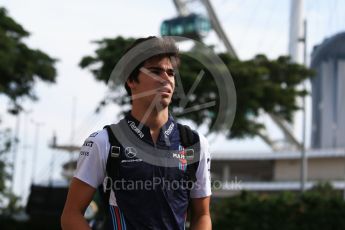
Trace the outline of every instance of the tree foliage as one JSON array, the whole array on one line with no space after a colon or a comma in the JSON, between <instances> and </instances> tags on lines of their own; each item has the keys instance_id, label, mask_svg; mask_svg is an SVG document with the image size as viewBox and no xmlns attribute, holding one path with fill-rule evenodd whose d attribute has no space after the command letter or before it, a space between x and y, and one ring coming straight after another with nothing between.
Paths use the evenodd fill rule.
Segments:
<instances>
[{"instance_id":1,"label":"tree foliage","mask_svg":"<svg viewBox=\"0 0 345 230\"><path fill-rule=\"evenodd\" d=\"M29 98L36 101L37 97L34 91L34 86L38 81L42 81L54 84L56 76L56 70L54 66L56 60L40 50L36 49L31 49L22 41L30 35L22 26L9 16L6 10L0 7L0 94L9 99L10 103L8 111L16 116L22 109L19 99ZM0 130L0 214L9 213L15 209L17 198L6 188L7 182L10 177L9 173L7 169L8 165L6 154L13 143L10 130L2 128ZM8 207L3 208L5 204Z\"/></svg>"},{"instance_id":2,"label":"tree foliage","mask_svg":"<svg viewBox=\"0 0 345 230\"><path fill-rule=\"evenodd\" d=\"M51 83L55 82L56 70L54 67L56 60L40 50L29 48L23 41L23 39L28 37L29 33L19 24L9 16L4 8L0 8L0 94L4 95L10 99L11 105L10 111L13 113L19 112L21 108L20 103L18 103L18 99L23 98L38 99L34 92L34 86L37 81L42 81Z\"/></svg>"},{"instance_id":3,"label":"tree foliage","mask_svg":"<svg viewBox=\"0 0 345 230\"><path fill-rule=\"evenodd\" d=\"M236 116L233 125L229 134L230 137L241 138L248 136L253 136L265 128L264 124L259 122L257 118L261 112L266 112L278 115L287 121L291 121L295 111L299 109L297 105L297 98L305 96L308 93L296 87L301 84L304 80L312 76L313 72L303 66L297 64L291 63L288 57L282 56L274 60L270 60L263 55L258 55L251 60L243 61L230 57L227 53L220 53L219 56L230 71L236 88L237 100ZM187 108L194 105L201 105L211 100L215 101L216 105L212 107L192 113L185 113L180 117L190 119L198 125L207 124L211 127L214 123L218 114L220 97L218 89L215 80L208 70L199 62L194 59L192 53L186 52L181 52L181 65L179 69L183 87L185 92L189 91L201 70L204 70L204 75L194 92L190 96ZM96 50L94 55L90 55L83 58L80 63L80 68L88 68L97 80L107 83L113 69L122 56L126 48L133 42L133 38L126 39L122 37L118 37L113 39L105 39L96 42L99 46ZM186 107L178 108L181 106L178 102L179 96L175 95L172 106L173 111L183 111ZM112 100L125 105L129 100L121 100L117 97ZM111 99L107 101L102 101L102 105L107 104Z\"/></svg>"}]
</instances>

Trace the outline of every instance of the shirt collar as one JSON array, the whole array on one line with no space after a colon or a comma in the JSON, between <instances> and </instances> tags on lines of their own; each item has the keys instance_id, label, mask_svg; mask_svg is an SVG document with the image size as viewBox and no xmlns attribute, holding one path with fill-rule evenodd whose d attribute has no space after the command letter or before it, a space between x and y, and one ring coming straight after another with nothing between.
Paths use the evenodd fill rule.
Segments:
<instances>
[{"instance_id":1,"label":"shirt collar","mask_svg":"<svg viewBox=\"0 0 345 230\"><path fill-rule=\"evenodd\" d=\"M177 131L177 125L172 116L170 114L167 121L160 130L159 136L156 143L156 146L160 148L176 148L176 142L178 146L179 140L179 135ZM140 139L144 141L149 144L154 146L150 131L150 128L145 125L139 121L131 115L131 112L128 112L125 117L127 124L134 134Z\"/></svg>"}]
</instances>

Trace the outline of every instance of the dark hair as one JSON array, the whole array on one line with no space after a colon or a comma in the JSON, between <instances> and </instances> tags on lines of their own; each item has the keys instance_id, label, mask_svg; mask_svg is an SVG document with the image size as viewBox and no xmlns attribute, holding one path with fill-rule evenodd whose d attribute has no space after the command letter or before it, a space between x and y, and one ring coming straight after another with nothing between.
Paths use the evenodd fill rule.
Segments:
<instances>
[{"instance_id":1,"label":"dark hair","mask_svg":"<svg viewBox=\"0 0 345 230\"><path fill-rule=\"evenodd\" d=\"M171 58L171 57L175 58L175 59L177 63L175 64L179 65L179 51L173 39L168 37L161 37L151 36L144 38L140 38L134 41L132 45L124 52L124 55L134 48L140 44L149 40L153 43L149 45L153 47L149 49L154 49L156 54L144 60L137 66L134 69L129 75L127 79L127 80L132 81L138 82L139 84L138 74L139 76L140 69L145 63L147 61L151 60L155 58L162 58L167 57ZM125 88L127 92L128 96L131 96L131 90L126 81L125 84Z\"/></svg>"}]
</instances>

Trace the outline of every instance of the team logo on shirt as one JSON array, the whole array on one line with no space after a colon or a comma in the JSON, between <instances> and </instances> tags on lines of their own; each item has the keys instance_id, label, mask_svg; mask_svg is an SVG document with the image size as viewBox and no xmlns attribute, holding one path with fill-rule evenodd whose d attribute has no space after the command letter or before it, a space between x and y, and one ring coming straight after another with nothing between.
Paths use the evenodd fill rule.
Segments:
<instances>
[{"instance_id":1,"label":"team logo on shirt","mask_svg":"<svg viewBox=\"0 0 345 230\"><path fill-rule=\"evenodd\" d=\"M80 156L89 156L89 152L85 151L81 151L80 154Z\"/></svg>"},{"instance_id":2,"label":"team logo on shirt","mask_svg":"<svg viewBox=\"0 0 345 230\"><path fill-rule=\"evenodd\" d=\"M179 152L177 153L173 153L172 157L174 158L181 159L185 159L190 161L194 159L194 149L184 149L181 145L179 148Z\"/></svg>"},{"instance_id":3,"label":"team logo on shirt","mask_svg":"<svg viewBox=\"0 0 345 230\"><path fill-rule=\"evenodd\" d=\"M90 141L85 141L83 145L83 146L92 147L94 142Z\"/></svg>"},{"instance_id":4,"label":"team logo on shirt","mask_svg":"<svg viewBox=\"0 0 345 230\"><path fill-rule=\"evenodd\" d=\"M186 171L188 161L192 161L194 158L194 149L185 149L184 147L180 145L178 153L173 153L172 156L174 158L179 159L179 169L183 171Z\"/></svg>"},{"instance_id":5,"label":"team logo on shirt","mask_svg":"<svg viewBox=\"0 0 345 230\"><path fill-rule=\"evenodd\" d=\"M173 153L173 158L175 158L179 159L179 161L178 168L183 171L186 171L187 167L186 152L184 147L180 145L179 146L179 152L177 153Z\"/></svg>"},{"instance_id":6,"label":"team logo on shirt","mask_svg":"<svg viewBox=\"0 0 345 230\"><path fill-rule=\"evenodd\" d=\"M144 136L143 132L135 125L135 122L128 120L128 124L131 129L141 138L145 137Z\"/></svg>"},{"instance_id":7,"label":"team logo on shirt","mask_svg":"<svg viewBox=\"0 0 345 230\"><path fill-rule=\"evenodd\" d=\"M93 133L88 137L96 137L98 133L99 132L95 132Z\"/></svg>"},{"instance_id":8,"label":"team logo on shirt","mask_svg":"<svg viewBox=\"0 0 345 230\"><path fill-rule=\"evenodd\" d=\"M171 123L169 127L165 132L164 130L165 137L168 138L168 137L171 133L172 132L174 127L174 123Z\"/></svg>"},{"instance_id":9,"label":"team logo on shirt","mask_svg":"<svg viewBox=\"0 0 345 230\"><path fill-rule=\"evenodd\" d=\"M137 150L133 147L126 147L125 150L125 154L127 158L134 158L137 154Z\"/></svg>"}]
</instances>

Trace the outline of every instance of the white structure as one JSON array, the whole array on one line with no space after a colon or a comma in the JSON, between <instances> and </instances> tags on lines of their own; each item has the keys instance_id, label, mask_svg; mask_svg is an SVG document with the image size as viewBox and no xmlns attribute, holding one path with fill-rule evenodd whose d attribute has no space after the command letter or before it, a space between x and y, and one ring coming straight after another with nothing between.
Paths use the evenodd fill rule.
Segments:
<instances>
[{"instance_id":1,"label":"white structure","mask_svg":"<svg viewBox=\"0 0 345 230\"><path fill-rule=\"evenodd\" d=\"M303 0L291 0L290 16L290 20L289 41L289 55L292 59L293 62L300 63L300 65L303 61L302 58L302 54L303 46L301 42L298 41L303 37Z\"/></svg>"}]
</instances>

